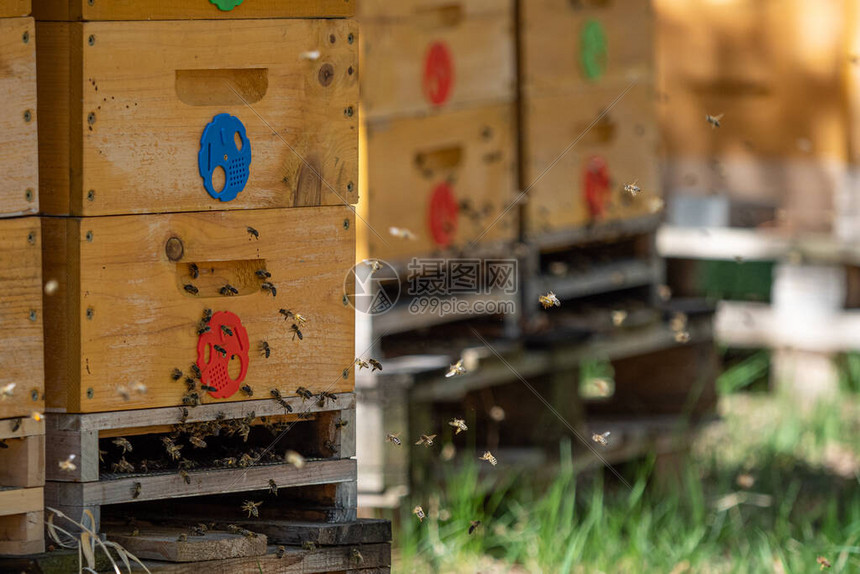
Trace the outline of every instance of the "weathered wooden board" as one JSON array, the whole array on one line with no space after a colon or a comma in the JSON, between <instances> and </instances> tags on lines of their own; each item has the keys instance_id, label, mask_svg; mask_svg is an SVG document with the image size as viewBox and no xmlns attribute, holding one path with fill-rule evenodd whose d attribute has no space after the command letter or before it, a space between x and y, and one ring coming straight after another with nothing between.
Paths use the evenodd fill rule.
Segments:
<instances>
[{"instance_id":1,"label":"weathered wooden board","mask_svg":"<svg viewBox=\"0 0 860 574\"><path fill-rule=\"evenodd\" d=\"M0 389L15 385L7 393L0 395L0 419L22 416L29 416L34 412L41 413L44 409L41 253L40 220L35 217L0 220L0 286L3 303L0 307L0 323L3 327L0 337L3 352L0 356Z\"/></svg>"},{"instance_id":2,"label":"weathered wooden board","mask_svg":"<svg viewBox=\"0 0 860 574\"><path fill-rule=\"evenodd\" d=\"M245 0L232 9L220 10L214 3L207 0L99 0L95 2L87 0L37 0L34 15L41 20L166 20L189 19L250 19L273 18L331 18L352 16L355 10L355 0Z\"/></svg>"},{"instance_id":3,"label":"weathered wooden board","mask_svg":"<svg viewBox=\"0 0 860 574\"><path fill-rule=\"evenodd\" d=\"M650 0L589 0L573 2L566 0L530 0L520 3L521 80L525 91L535 91L543 95L568 91L588 86L629 82L633 80L650 81L654 71L655 20Z\"/></svg>"},{"instance_id":4,"label":"weathered wooden board","mask_svg":"<svg viewBox=\"0 0 860 574\"><path fill-rule=\"evenodd\" d=\"M219 560L265 555L267 550L267 537L261 533L256 537L250 537L218 531L209 531L203 536L192 536L186 528L148 526L140 529L139 535L131 535L127 527L122 529L110 528L106 531L107 539L117 543L141 560L155 560L173 562L193 562ZM182 541L177 540L181 534L186 534L186 539Z\"/></svg>"},{"instance_id":5,"label":"weathered wooden board","mask_svg":"<svg viewBox=\"0 0 860 574\"><path fill-rule=\"evenodd\" d=\"M177 368L190 375L190 364L198 359L198 325L205 309L235 313L248 333L248 371L243 383L255 390L257 399L268 395L272 387L291 397L300 384L313 391L347 392L353 390L354 310L344 302L343 283L354 257L354 217L347 208L330 207L94 218L44 219L45 255L44 276L59 281L58 294L46 299L46 318L52 358L47 365L48 405L71 412L100 412L181 405L186 389L182 380L172 381L171 372ZM296 337L279 309L289 309L306 317L302 340ZM277 290L277 297L261 289L256 270L266 269ZM201 392L203 402L249 400L241 391L219 400ZM239 293L228 297L218 293L228 283ZM235 359L228 368L236 380L240 359ZM266 340L272 355L267 359L260 348ZM192 278L191 263L198 265L199 278ZM186 292L185 285L195 285L197 294ZM258 238L249 233L248 226L258 232Z\"/></svg>"},{"instance_id":6,"label":"weathered wooden board","mask_svg":"<svg viewBox=\"0 0 860 574\"><path fill-rule=\"evenodd\" d=\"M41 500L39 503L40 509L16 514L0 516L0 556L19 556L39 553L45 551L44 536L44 513L41 509Z\"/></svg>"},{"instance_id":7,"label":"weathered wooden board","mask_svg":"<svg viewBox=\"0 0 860 574\"><path fill-rule=\"evenodd\" d=\"M42 212L52 214L95 215L329 205L357 202L358 89L357 24L351 20L323 19L315 20L273 20L39 23L39 35L45 38L38 53L39 107L46 116L40 124ZM198 164L202 134L216 115L225 113L236 117L244 125L251 151L250 175L243 189L233 201L219 201L208 194ZM220 165L213 176L214 190L222 190L225 176Z\"/></svg>"},{"instance_id":8,"label":"weathered wooden board","mask_svg":"<svg viewBox=\"0 0 860 574\"><path fill-rule=\"evenodd\" d=\"M31 0L0 0L0 18L9 18L29 16L31 12Z\"/></svg>"},{"instance_id":9,"label":"weathered wooden board","mask_svg":"<svg viewBox=\"0 0 860 574\"><path fill-rule=\"evenodd\" d=\"M374 519L360 519L356 522L336 523L328 523L305 521L286 521L268 520L260 522L240 521L236 523L243 527L266 535L271 544L278 544L300 546L307 541L319 546L337 546L382 543L391 541L391 524L388 520Z\"/></svg>"},{"instance_id":10,"label":"weathered wooden board","mask_svg":"<svg viewBox=\"0 0 860 574\"><path fill-rule=\"evenodd\" d=\"M456 109L465 105L488 104L513 101L516 90L515 39L513 29L513 6L510 0L499 0L493 11L474 15L459 13L450 18L450 6L423 12L401 20L362 20L362 35L361 66L363 71L361 84L362 113L369 118L429 112L444 109Z\"/></svg>"},{"instance_id":11,"label":"weathered wooden board","mask_svg":"<svg viewBox=\"0 0 860 574\"><path fill-rule=\"evenodd\" d=\"M43 428L41 433L17 438L0 438L6 448L0 448L0 487L13 487L26 488L43 486L45 481L45 437Z\"/></svg>"},{"instance_id":12,"label":"weathered wooden board","mask_svg":"<svg viewBox=\"0 0 860 574\"><path fill-rule=\"evenodd\" d=\"M38 155L37 132L35 24L32 18L0 19L0 102L4 102L0 110L0 171L4 175L0 180L0 217L38 212ZM0 1L0 16L6 7Z\"/></svg>"},{"instance_id":13,"label":"weathered wooden board","mask_svg":"<svg viewBox=\"0 0 860 574\"><path fill-rule=\"evenodd\" d=\"M561 96L527 97L523 100L523 124L522 157L523 188L528 190L524 224L528 235L535 236L560 229L580 227L588 223L640 217L662 208L658 198L662 195L657 171L659 136L653 109L652 88L650 84L639 84L625 92L629 86L622 85L606 86ZM634 197L623 189L626 184L636 184L642 191Z\"/></svg>"},{"instance_id":14,"label":"weathered wooden board","mask_svg":"<svg viewBox=\"0 0 860 574\"><path fill-rule=\"evenodd\" d=\"M442 249L462 247L473 241L484 243L515 239L517 231L517 208L502 213L514 201L516 180L516 148L513 124L514 112L512 105L497 105L470 110L454 111L422 118L373 121L365 127L362 162L367 193L366 198L359 207L360 213L373 231L363 229L359 253L372 257L395 260L408 259L413 256L429 255ZM391 226L409 229L417 236L415 241L392 236L388 231Z\"/></svg>"}]
</instances>

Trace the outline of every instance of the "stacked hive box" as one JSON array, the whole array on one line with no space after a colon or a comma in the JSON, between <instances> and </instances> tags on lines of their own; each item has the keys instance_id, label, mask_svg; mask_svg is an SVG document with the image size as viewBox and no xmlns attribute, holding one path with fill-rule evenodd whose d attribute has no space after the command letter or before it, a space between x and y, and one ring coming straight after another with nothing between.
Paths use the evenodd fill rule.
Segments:
<instances>
[{"instance_id":1,"label":"stacked hive box","mask_svg":"<svg viewBox=\"0 0 860 574\"><path fill-rule=\"evenodd\" d=\"M353 417L353 313L343 291L343 279L354 261L358 163L358 30L349 1L259 2L192 0L145 2L66 0L40 3L35 13L43 40L39 52L40 164L44 276L58 283L57 293L45 298L49 353L45 363L49 434L47 500L74 518L104 505L267 489L271 478L282 488L319 485L319 492L302 495L332 510L323 517L344 522L355 517L354 426L343 425ZM283 441L258 434L297 425L290 447L312 459L301 470L283 463ZM244 437L231 453L218 426ZM164 449L172 443L183 448L179 463ZM75 469L57 466L72 453L77 456ZM112 444L117 437L127 437L134 450ZM299 386L316 395L312 400L297 397Z\"/></svg>"},{"instance_id":2,"label":"stacked hive box","mask_svg":"<svg viewBox=\"0 0 860 574\"><path fill-rule=\"evenodd\" d=\"M36 217L38 184L35 26L30 14L30 1L4 0L0 3L0 102L0 170L4 174L0 184L0 283L3 287L3 304L0 308L0 345L3 349L0 359L0 555L16 555L43 551L43 547L44 425L41 414L44 410L41 254L40 220Z\"/></svg>"}]
</instances>

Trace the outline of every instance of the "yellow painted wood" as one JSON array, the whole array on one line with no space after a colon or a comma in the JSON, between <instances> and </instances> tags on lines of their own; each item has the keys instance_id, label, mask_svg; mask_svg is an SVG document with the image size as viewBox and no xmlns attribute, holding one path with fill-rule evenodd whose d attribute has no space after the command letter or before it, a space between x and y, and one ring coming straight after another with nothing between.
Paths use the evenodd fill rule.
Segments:
<instances>
[{"instance_id":1,"label":"yellow painted wood","mask_svg":"<svg viewBox=\"0 0 860 574\"><path fill-rule=\"evenodd\" d=\"M0 0L0 18L7 18L29 16L31 12L31 0Z\"/></svg>"},{"instance_id":2,"label":"yellow painted wood","mask_svg":"<svg viewBox=\"0 0 860 574\"><path fill-rule=\"evenodd\" d=\"M473 219L462 208L457 219L457 229L452 247L462 247L479 237L515 198L515 173L514 110L512 105L497 105L418 118L371 122L367 125L362 160L366 174L366 192L359 211L375 234L363 226L359 256L396 260L431 254L441 248L432 235L430 225L430 201L435 188L448 182L457 202L467 201L473 210L483 214ZM513 240L517 232L517 209L512 209L496 222L480 240L480 244L503 240ZM408 229L418 236L416 240L400 239L388 233L391 226Z\"/></svg>"},{"instance_id":3,"label":"yellow painted wood","mask_svg":"<svg viewBox=\"0 0 860 574\"><path fill-rule=\"evenodd\" d=\"M236 313L248 332L251 349L246 383L254 389L256 399L267 397L271 388L278 388L288 396L300 385L314 391L344 392L353 390L352 370L345 379L341 373L353 363L354 310L343 303L343 283L354 257L354 217L347 208L329 207L73 219L65 220L46 219L45 277L69 277L61 282L56 303L46 308L51 359L47 364L48 401L51 407L72 412L97 412L181 405L186 385L171 380L170 373L176 367L189 374L189 365L197 359L197 325L205 308ZM284 307L307 317L302 340L293 339L290 324L278 311ZM261 290L254 271L264 267L277 287L277 298ZM182 258L171 262L165 248L172 237L182 242ZM236 287L240 293L229 298L217 293L226 282ZM271 357L266 359L258 347L264 339L271 346ZM197 263L201 275L195 280L190 277L189 263ZM197 286L200 292L194 296L183 289L187 283ZM146 385L145 394L131 390L135 383ZM236 401L248 398L239 392L226 400ZM121 396L121 386L131 391L128 401ZM248 225L259 232L259 240L248 233ZM223 402L203 396L203 402Z\"/></svg>"},{"instance_id":4,"label":"yellow painted wood","mask_svg":"<svg viewBox=\"0 0 860 574\"><path fill-rule=\"evenodd\" d=\"M0 307L0 347L3 351L0 355L0 390L13 383L10 396L0 396L0 419L23 416L28 418L34 411L41 413L44 409L41 256L41 244L39 219L34 217L0 220L0 286L3 303Z\"/></svg>"},{"instance_id":5,"label":"yellow painted wood","mask_svg":"<svg viewBox=\"0 0 860 574\"><path fill-rule=\"evenodd\" d=\"M356 202L358 123L357 25L351 20L269 20L57 23L40 23L39 80L39 106L46 116L40 135L45 156L41 164L43 212L54 214L96 215L326 205L341 205ZM235 200L226 203L208 196L199 172L198 157L203 130L220 112L239 117L246 129L252 152L249 182Z\"/></svg>"},{"instance_id":6,"label":"yellow painted wood","mask_svg":"<svg viewBox=\"0 0 860 574\"><path fill-rule=\"evenodd\" d=\"M523 100L523 129L522 152L524 187L529 189L525 212L527 233L533 234L585 225L591 220L585 197L584 174L591 157L603 158L606 162L610 179L610 197L605 220L632 218L650 213L654 205L653 199L662 195L657 172L659 135L653 108L652 86L640 85L633 88L611 108L604 119L589 127L598 117L627 87L616 85L590 89L562 96L528 97ZM643 191L636 197L631 197L622 187L634 183Z\"/></svg>"},{"instance_id":7,"label":"yellow painted wood","mask_svg":"<svg viewBox=\"0 0 860 574\"><path fill-rule=\"evenodd\" d=\"M0 217L38 212L38 178L37 135L35 26L32 18L0 19L0 121ZM0 16L7 7L0 1Z\"/></svg>"},{"instance_id":8,"label":"yellow painted wood","mask_svg":"<svg viewBox=\"0 0 860 574\"><path fill-rule=\"evenodd\" d=\"M230 19L291 18L323 18L348 17L354 14L356 0L246 0L231 10L223 11L208 0L99 0L92 2L85 0L39 0L36 4L35 17L44 20L145 20Z\"/></svg>"}]
</instances>

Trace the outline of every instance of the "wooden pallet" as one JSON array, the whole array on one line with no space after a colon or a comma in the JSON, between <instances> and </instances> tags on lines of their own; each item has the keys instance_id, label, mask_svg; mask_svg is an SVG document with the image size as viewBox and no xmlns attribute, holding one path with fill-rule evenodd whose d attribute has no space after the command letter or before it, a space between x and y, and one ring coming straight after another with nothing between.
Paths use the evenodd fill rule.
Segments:
<instances>
[{"instance_id":1,"label":"wooden pallet","mask_svg":"<svg viewBox=\"0 0 860 574\"><path fill-rule=\"evenodd\" d=\"M198 455L183 434L175 442L183 445L182 456L195 454L202 467L187 471L187 480L179 474L175 463L161 470L149 460L150 472L142 473L140 464L155 445L183 419L182 408L166 408L82 415L52 414L47 415L48 431L46 505L58 509L72 517L79 517L84 509L91 509L97 518L103 506L129 504L135 508L170 498L172 508L176 511L187 497L187 508L210 507L216 494L227 499L230 494L269 490L271 479L286 493L300 492L300 499L315 501L311 511L295 515L321 517L332 522L354 520L356 464L351 458L355 452L354 393L337 394L337 401L321 407L315 399L304 402L297 397L283 399L295 414L285 414L285 408L272 399L203 406L187 410L186 424L241 419L253 412L256 417L249 443L218 443L200 450ZM277 456L243 468L234 448L249 451L273 444L273 434L261 427L261 416L268 422L294 422L294 426L276 442ZM127 437L143 454L139 460L128 453L128 459L135 467L133 473L119 474L107 466L120 456L119 448L110 443L116 437ZM280 461L285 448L307 455L306 465L300 469ZM59 463L71 454L77 454L77 468L71 471L59 469ZM99 467L99 446L109 460ZM280 505L287 505L288 493L277 497ZM205 439L211 442L223 440L216 437ZM234 459L229 463L224 460L225 455ZM152 505L163 510L162 503Z\"/></svg>"},{"instance_id":2,"label":"wooden pallet","mask_svg":"<svg viewBox=\"0 0 860 574\"><path fill-rule=\"evenodd\" d=\"M352 0L302 0L286 2L279 0L258 0L254 2L237 3L237 7L231 10L220 10L212 3L193 0L152 0L145 2L126 0L110 2L93 2L85 0L38 0L36 4L35 16L42 20L136 20L221 19L300 18L335 18L353 16L356 3Z\"/></svg>"},{"instance_id":3,"label":"wooden pallet","mask_svg":"<svg viewBox=\"0 0 860 574\"><path fill-rule=\"evenodd\" d=\"M44 491L43 487L31 488L15 488L7 489L0 486L0 556L9 555L25 555L43 552L45 547L44 540L44 518L43 505Z\"/></svg>"},{"instance_id":4,"label":"wooden pallet","mask_svg":"<svg viewBox=\"0 0 860 574\"><path fill-rule=\"evenodd\" d=\"M45 476L45 423L29 417L0 420L0 440L6 448L0 448L0 555L19 555L30 554L44 551L43 505Z\"/></svg>"}]
</instances>

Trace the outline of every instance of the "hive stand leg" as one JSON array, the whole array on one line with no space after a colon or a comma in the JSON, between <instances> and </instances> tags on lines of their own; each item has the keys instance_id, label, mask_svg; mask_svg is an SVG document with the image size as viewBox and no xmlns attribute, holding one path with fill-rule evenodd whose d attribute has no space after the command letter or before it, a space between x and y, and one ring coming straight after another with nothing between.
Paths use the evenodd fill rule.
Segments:
<instances>
[{"instance_id":1,"label":"hive stand leg","mask_svg":"<svg viewBox=\"0 0 860 574\"><path fill-rule=\"evenodd\" d=\"M48 440L46 444L46 478L50 481L75 482L93 482L99 480L98 432L94 430L58 430L49 422L47 429ZM59 462L67 459L72 454L76 455L74 462L76 470L62 470L59 466ZM51 421L50 414L47 419Z\"/></svg>"}]
</instances>

